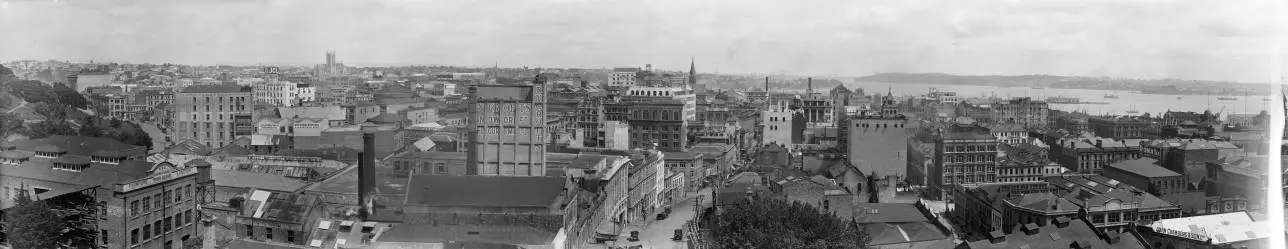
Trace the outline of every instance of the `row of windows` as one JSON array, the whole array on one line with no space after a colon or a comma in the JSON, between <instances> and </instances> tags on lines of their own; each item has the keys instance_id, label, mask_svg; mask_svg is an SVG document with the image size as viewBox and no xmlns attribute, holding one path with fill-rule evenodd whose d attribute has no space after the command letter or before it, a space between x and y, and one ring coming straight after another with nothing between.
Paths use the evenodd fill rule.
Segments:
<instances>
[{"instance_id":1,"label":"row of windows","mask_svg":"<svg viewBox=\"0 0 1288 249\"><path fill-rule=\"evenodd\" d=\"M137 200L130 202L130 217L136 217L147 213L153 211L153 208L160 210L167 204L171 204L180 202L185 198L191 198L192 194L191 184L175 190L182 189L181 193L173 193L169 189L150 197L143 197L141 202ZM171 196L173 196L173 202L170 202Z\"/></svg>"},{"instance_id":2,"label":"row of windows","mask_svg":"<svg viewBox=\"0 0 1288 249\"><path fill-rule=\"evenodd\" d=\"M193 223L195 219L192 210L187 210L183 212L177 213L173 216L164 218L163 220L158 220L151 224L144 224L141 229L137 228L130 230L130 245L136 245L143 241L145 242L153 238L162 236L167 232L180 229L185 226Z\"/></svg>"},{"instance_id":3,"label":"row of windows","mask_svg":"<svg viewBox=\"0 0 1288 249\"><path fill-rule=\"evenodd\" d=\"M297 238L294 230L286 230L286 241L291 243L295 243ZM247 238L255 238L255 226L251 225L246 225L245 228ZM273 229L268 227L264 227L264 238L271 241L274 237Z\"/></svg>"},{"instance_id":4,"label":"row of windows","mask_svg":"<svg viewBox=\"0 0 1288 249\"><path fill-rule=\"evenodd\" d=\"M990 151L996 151L996 145L957 145L955 146L944 146L945 152L969 152Z\"/></svg>"},{"instance_id":5,"label":"row of windows","mask_svg":"<svg viewBox=\"0 0 1288 249\"><path fill-rule=\"evenodd\" d=\"M235 102L244 102L246 99L246 97L227 97L228 100ZM225 101L225 97L217 97L218 102L223 102ZM205 102L211 102L212 98L210 97L204 97ZM195 104L199 99L198 97L193 97L192 100Z\"/></svg>"}]
</instances>

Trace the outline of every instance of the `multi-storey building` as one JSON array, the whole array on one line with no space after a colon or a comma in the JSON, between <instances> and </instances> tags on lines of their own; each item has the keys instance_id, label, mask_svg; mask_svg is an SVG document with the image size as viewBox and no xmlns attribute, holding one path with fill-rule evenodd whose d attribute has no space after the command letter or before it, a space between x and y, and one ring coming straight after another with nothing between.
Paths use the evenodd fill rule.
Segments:
<instances>
[{"instance_id":1,"label":"multi-storey building","mask_svg":"<svg viewBox=\"0 0 1288 249\"><path fill-rule=\"evenodd\" d=\"M848 160L854 165L858 166L861 171L880 179L890 176L895 176L901 179L907 175L908 151L907 144L898 142L907 140L909 136L908 119L904 116L899 114L891 115L881 115L874 112L868 115L848 116L848 125L843 128L846 132L847 150Z\"/></svg>"},{"instance_id":2,"label":"multi-storey building","mask_svg":"<svg viewBox=\"0 0 1288 249\"><path fill-rule=\"evenodd\" d=\"M603 124L604 127L600 135L602 142L602 148L618 150L625 150L630 148L631 139L630 138L630 129L629 124L618 121L605 121Z\"/></svg>"},{"instance_id":3,"label":"multi-storey building","mask_svg":"<svg viewBox=\"0 0 1288 249\"><path fill-rule=\"evenodd\" d=\"M1048 124L1049 104L1043 101L1035 101L1028 97L1018 98L992 104L993 112L995 116L993 120L1000 122L1021 124L1023 126L1044 126Z\"/></svg>"},{"instance_id":4,"label":"multi-storey building","mask_svg":"<svg viewBox=\"0 0 1288 249\"><path fill-rule=\"evenodd\" d=\"M792 106L788 100L778 100L761 113L761 144L769 144L773 143L785 146L793 144L797 141L795 135L806 128L805 121L801 114Z\"/></svg>"},{"instance_id":5,"label":"multi-storey building","mask_svg":"<svg viewBox=\"0 0 1288 249\"><path fill-rule=\"evenodd\" d=\"M688 144L688 137L687 120L683 119L683 109L685 104L679 100L667 99L657 99L649 101L633 102L630 111L630 116L628 120L631 144L633 148L649 148L655 145L659 150L668 151L682 151Z\"/></svg>"},{"instance_id":6,"label":"multi-storey building","mask_svg":"<svg viewBox=\"0 0 1288 249\"><path fill-rule=\"evenodd\" d=\"M1268 170L1269 158L1262 156L1251 156L1237 159L1231 159L1220 162L1207 162L1206 185L1214 190L1206 191L1223 197L1236 198L1246 198L1250 210L1260 210L1267 197L1269 185Z\"/></svg>"},{"instance_id":7,"label":"multi-storey building","mask_svg":"<svg viewBox=\"0 0 1288 249\"><path fill-rule=\"evenodd\" d=\"M1245 153L1239 148L1228 142L1220 141L1192 140L1185 142L1178 146L1168 148L1163 154L1160 160L1160 165L1168 169L1185 175L1191 179L1190 183L1195 185L1191 187L1198 189L1204 189L1204 185L1200 184L1202 176L1206 175L1207 169L1207 163L1220 162L1224 159L1242 157Z\"/></svg>"},{"instance_id":8,"label":"multi-storey building","mask_svg":"<svg viewBox=\"0 0 1288 249\"><path fill-rule=\"evenodd\" d=\"M663 99L671 99L679 101L684 104L681 113L681 119L692 122L697 122L697 96L691 89L684 87L640 87L630 87L622 97L623 102L628 102L632 103L636 102Z\"/></svg>"},{"instance_id":9,"label":"multi-storey building","mask_svg":"<svg viewBox=\"0 0 1288 249\"><path fill-rule=\"evenodd\" d=\"M467 169L469 175L542 176L546 173L545 159L546 143L546 78L538 77L529 85L479 85L470 87L469 120L469 133L467 145L469 165Z\"/></svg>"},{"instance_id":10,"label":"multi-storey building","mask_svg":"<svg viewBox=\"0 0 1288 249\"><path fill-rule=\"evenodd\" d=\"M1059 140L1056 145L1052 145L1051 155L1054 160L1070 170L1078 173L1093 174L1102 172L1105 166L1121 160L1140 158L1139 142L1133 143L1128 140L1121 140L1097 137L1088 138L1067 138Z\"/></svg>"},{"instance_id":11,"label":"multi-storey building","mask_svg":"<svg viewBox=\"0 0 1288 249\"><path fill-rule=\"evenodd\" d=\"M1149 123L1141 119L1125 117L1102 117L1098 118L1091 118L1088 122L1088 127L1096 136L1115 139L1119 139L1144 138L1143 131L1148 127Z\"/></svg>"},{"instance_id":12,"label":"multi-storey building","mask_svg":"<svg viewBox=\"0 0 1288 249\"><path fill-rule=\"evenodd\" d=\"M992 136L986 128L970 125L953 124L947 127L935 129L930 137L933 147L933 167L929 169L926 181L934 196L952 194L948 191L954 185L960 185L969 186L984 183L997 182L997 166L998 144L996 138Z\"/></svg>"},{"instance_id":13,"label":"multi-storey building","mask_svg":"<svg viewBox=\"0 0 1288 249\"><path fill-rule=\"evenodd\" d=\"M614 68L614 69L610 76L610 80L609 85L611 86L624 87L628 87L636 85L637 79L637 74L641 71L640 68Z\"/></svg>"},{"instance_id":14,"label":"multi-storey building","mask_svg":"<svg viewBox=\"0 0 1288 249\"><path fill-rule=\"evenodd\" d=\"M239 136L251 135L254 131L252 88L234 85L197 85L188 87L175 96L175 126L172 135L175 141L193 140L211 147L222 147L232 143Z\"/></svg>"},{"instance_id":15,"label":"multi-storey building","mask_svg":"<svg viewBox=\"0 0 1288 249\"><path fill-rule=\"evenodd\" d=\"M1157 160L1148 158L1138 158L1113 163L1104 169L1103 175L1109 178L1128 184L1137 188L1145 190L1151 194L1159 196L1183 193L1187 192L1187 180L1183 175L1165 168L1159 165Z\"/></svg>"},{"instance_id":16,"label":"multi-storey building","mask_svg":"<svg viewBox=\"0 0 1288 249\"><path fill-rule=\"evenodd\" d=\"M592 98L578 102L576 112L576 119L577 127L581 129L584 133L583 138L586 143L581 146L590 147L602 147L605 143L604 138L606 119L604 109L605 107L603 98Z\"/></svg>"},{"instance_id":17,"label":"multi-storey building","mask_svg":"<svg viewBox=\"0 0 1288 249\"><path fill-rule=\"evenodd\" d=\"M1058 220L1084 216L1099 230L1121 232L1129 230L1140 220L1155 220L1180 217L1182 213L1180 207L1129 185L1098 175L1064 175L1046 178L1045 182L1031 183L996 183L955 189L956 212L963 214L960 222L968 234L987 234L993 231L1011 231L1020 226L1031 223L1041 226L1053 223Z\"/></svg>"},{"instance_id":18,"label":"multi-storey building","mask_svg":"<svg viewBox=\"0 0 1288 249\"><path fill-rule=\"evenodd\" d=\"M14 206L13 199L22 191L26 191L34 198L44 200L88 198L88 205L97 204L91 217L96 248L177 248L201 238L197 224L201 218L198 212L200 204L210 200L204 191L210 178L210 165L195 162L184 165L165 163L154 164L143 161L147 148L123 144L110 139L62 136L53 136L47 138L6 143L0 152L1 167L11 168L0 173L0 184L5 188L0 194L0 210Z\"/></svg>"},{"instance_id":19,"label":"multi-storey building","mask_svg":"<svg viewBox=\"0 0 1288 249\"><path fill-rule=\"evenodd\" d=\"M295 106L301 102L298 97L299 91L296 83L274 79L270 79L264 82L254 84L255 101L265 103L277 106Z\"/></svg>"}]
</instances>

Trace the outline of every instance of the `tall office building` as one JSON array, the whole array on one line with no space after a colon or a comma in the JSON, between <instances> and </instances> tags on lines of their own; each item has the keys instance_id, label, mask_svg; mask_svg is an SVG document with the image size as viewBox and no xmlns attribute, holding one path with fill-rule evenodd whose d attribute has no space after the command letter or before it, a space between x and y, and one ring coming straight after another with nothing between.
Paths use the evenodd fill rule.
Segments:
<instances>
[{"instance_id":1,"label":"tall office building","mask_svg":"<svg viewBox=\"0 0 1288 249\"><path fill-rule=\"evenodd\" d=\"M546 76L538 76L531 85L483 85L471 86L469 90L470 97L468 125L469 129L467 175L545 176L546 126Z\"/></svg>"},{"instance_id":2,"label":"tall office building","mask_svg":"<svg viewBox=\"0 0 1288 249\"><path fill-rule=\"evenodd\" d=\"M181 92L175 95L174 141L178 142L190 139L205 145L218 148L231 144L237 136L250 135L254 132L253 119L253 92L251 87L234 85L197 85L187 87Z\"/></svg>"}]
</instances>

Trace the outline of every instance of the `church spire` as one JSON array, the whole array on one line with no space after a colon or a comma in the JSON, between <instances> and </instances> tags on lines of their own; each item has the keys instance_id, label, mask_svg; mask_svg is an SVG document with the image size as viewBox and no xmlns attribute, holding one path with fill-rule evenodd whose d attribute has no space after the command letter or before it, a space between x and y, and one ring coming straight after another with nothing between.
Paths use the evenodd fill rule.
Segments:
<instances>
[{"instance_id":1,"label":"church spire","mask_svg":"<svg viewBox=\"0 0 1288 249\"><path fill-rule=\"evenodd\" d=\"M691 87L696 85L696 70L694 62L694 60L691 56L690 72L689 70L688 81L688 83Z\"/></svg>"}]
</instances>

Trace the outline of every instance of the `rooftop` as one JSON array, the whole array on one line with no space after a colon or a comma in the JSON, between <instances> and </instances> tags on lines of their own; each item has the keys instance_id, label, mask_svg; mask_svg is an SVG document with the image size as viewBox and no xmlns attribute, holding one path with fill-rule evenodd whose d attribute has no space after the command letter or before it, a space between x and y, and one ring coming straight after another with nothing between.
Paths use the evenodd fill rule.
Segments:
<instances>
[{"instance_id":1,"label":"rooftop","mask_svg":"<svg viewBox=\"0 0 1288 249\"><path fill-rule=\"evenodd\" d=\"M1212 245L1218 245L1236 242L1267 238L1273 234L1265 230L1271 223L1264 221L1256 221L1246 212L1231 213L1175 218L1156 221L1148 226L1156 231L1167 234L1192 235L1204 241L1210 238Z\"/></svg>"},{"instance_id":2,"label":"rooftop","mask_svg":"<svg viewBox=\"0 0 1288 249\"><path fill-rule=\"evenodd\" d=\"M137 149L143 154L143 146L129 145L116 140L105 138L56 135L42 139L13 141L10 142L16 149L30 151L56 149L69 155L90 156L101 150L123 151Z\"/></svg>"},{"instance_id":3,"label":"rooftop","mask_svg":"<svg viewBox=\"0 0 1288 249\"><path fill-rule=\"evenodd\" d=\"M427 243L483 243L497 245L550 245L556 237L556 231L548 231L540 228L521 226L492 226L470 225L441 225L419 224L399 224L381 234L375 241L380 242ZM472 248L486 248L484 247L468 247Z\"/></svg>"},{"instance_id":4,"label":"rooftop","mask_svg":"<svg viewBox=\"0 0 1288 249\"><path fill-rule=\"evenodd\" d=\"M310 183L279 175L229 170L222 170L212 169L211 176L215 181L216 185L229 187L261 189L290 193L295 193L302 190L310 184Z\"/></svg>"},{"instance_id":5,"label":"rooftop","mask_svg":"<svg viewBox=\"0 0 1288 249\"><path fill-rule=\"evenodd\" d=\"M253 91L253 88L248 86L242 86L231 84L220 84L218 85L195 85L189 86L183 89L181 93L231 93L244 92L248 93Z\"/></svg>"},{"instance_id":6,"label":"rooftop","mask_svg":"<svg viewBox=\"0 0 1288 249\"><path fill-rule=\"evenodd\" d=\"M559 177L507 177L485 176L453 176L417 175L412 177L405 203L409 205L440 206L504 207L550 207L562 193L566 179Z\"/></svg>"},{"instance_id":7,"label":"rooftop","mask_svg":"<svg viewBox=\"0 0 1288 249\"><path fill-rule=\"evenodd\" d=\"M1103 234L1097 231L1091 223L1083 219L1069 221L1067 226L1062 228L1054 224L1038 228L1031 234L1018 230L1004 236L1004 240L996 242L984 240L965 242L972 249L992 248L1025 249L1054 248L1069 248L1076 243L1082 246L1074 248L1146 248L1144 242L1131 234L1117 234L1113 232ZM1117 236L1119 241L1106 240L1106 237L1112 237Z\"/></svg>"},{"instance_id":8,"label":"rooftop","mask_svg":"<svg viewBox=\"0 0 1288 249\"><path fill-rule=\"evenodd\" d=\"M50 192L61 192L67 189L82 188L96 186L112 189L118 184L147 177L154 164L145 161L127 160L118 165L112 165L97 163L92 163L86 168L78 172L53 169L53 159L34 157L17 166L6 166L0 167L0 179L23 178L44 181L42 187L50 188ZM0 209L8 208L14 204L12 199L6 198L0 198Z\"/></svg>"},{"instance_id":9,"label":"rooftop","mask_svg":"<svg viewBox=\"0 0 1288 249\"><path fill-rule=\"evenodd\" d=\"M1109 167L1115 168L1149 178L1162 177L1170 177L1181 176L1181 174L1165 168L1159 165L1157 160L1148 158L1140 158L1136 159L1126 160L1110 164Z\"/></svg>"}]
</instances>

